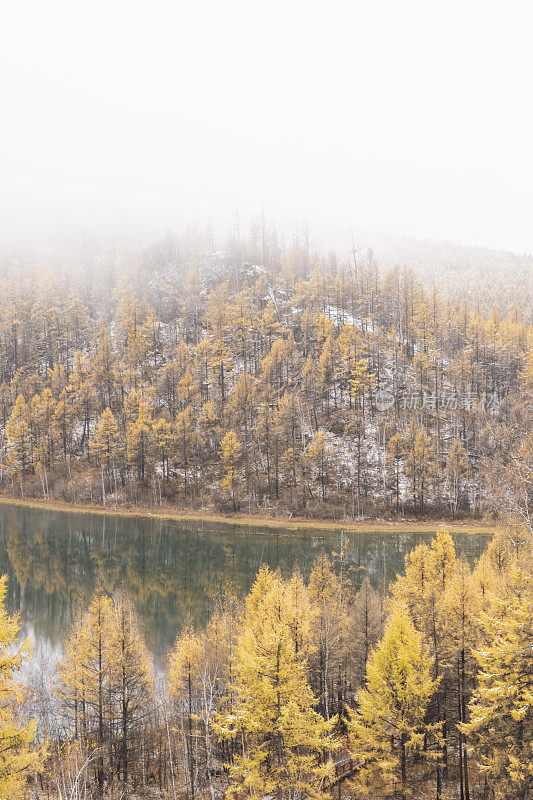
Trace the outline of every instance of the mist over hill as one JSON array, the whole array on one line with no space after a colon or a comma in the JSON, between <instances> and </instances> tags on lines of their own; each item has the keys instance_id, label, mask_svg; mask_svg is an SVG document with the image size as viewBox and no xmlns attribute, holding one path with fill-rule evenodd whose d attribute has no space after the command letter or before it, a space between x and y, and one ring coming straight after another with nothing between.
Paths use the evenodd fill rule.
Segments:
<instances>
[{"instance_id":1,"label":"mist over hill","mask_svg":"<svg viewBox=\"0 0 533 800\"><path fill-rule=\"evenodd\" d=\"M186 265L191 256L210 262L217 261L231 269L239 261L278 268L302 250L309 268L316 264L360 265L372 257L382 274L393 268L412 268L428 289L435 285L451 297L490 306L505 315L515 310L522 319L532 320L531 300L533 287L533 255L526 253L519 253L445 241L436 241L361 229L302 224L291 229L276 225L258 214L249 221L235 223L228 229L209 220L203 224L193 223L176 232L169 230L164 234L124 231L113 234L66 234L61 237L54 235L0 242L0 274L44 268L60 273L105 274L138 264L157 270Z\"/></svg>"}]
</instances>

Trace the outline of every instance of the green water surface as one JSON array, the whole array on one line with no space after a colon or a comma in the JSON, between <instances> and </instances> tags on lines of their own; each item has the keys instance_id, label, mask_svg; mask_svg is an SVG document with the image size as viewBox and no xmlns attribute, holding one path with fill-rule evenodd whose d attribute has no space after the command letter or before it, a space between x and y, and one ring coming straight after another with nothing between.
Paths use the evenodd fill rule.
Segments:
<instances>
[{"instance_id":1,"label":"green water surface","mask_svg":"<svg viewBox=\"0 0 533 800\"><path fill-rule=\"evenodd\" d=\"M83 514L43 510L12 505L0 505L0 572L9 576L7 603L10 612L20 610L23 633L48 650L58 650L67 633L77 604L86 606L98 582L108 593L121 586L130 593L144 622L147 643L155 654L162 655L168 650L187 614L201 623L207 619L216 589L230 583L238 594L244 595L249 589L261 564L268 564L288 576L297 564L306 578L316 556L323 550L329 554L339 554L341 547L341 531L303 531L251 528L236 525ZM431 540L432 534L410 533L367 533L344 533L344 564L357 586L367 574L375 587L384 593L395 574L403 569L405 556L418 542ZM454 535L457 550L472 564L489 542L489 534L464 534Z\"/></svg>"}]
</instances>

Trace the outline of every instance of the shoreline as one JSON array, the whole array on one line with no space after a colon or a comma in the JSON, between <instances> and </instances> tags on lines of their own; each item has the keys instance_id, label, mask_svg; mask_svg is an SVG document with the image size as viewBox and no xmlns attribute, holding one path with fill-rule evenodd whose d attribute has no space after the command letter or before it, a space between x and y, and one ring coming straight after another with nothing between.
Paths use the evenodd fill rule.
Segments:
<instances>
[{"instance_id":1,"label":"shoreline","mask_svg":"<svg viewBox=\"0 0 533 800\"><path fill-rule=\"evenodd\" d=\"M237 525L246 528L283 528L296 531L315 530L339 530L342 524L342 520L324 519L290 518L238 513L232 514L218 514L191 510L151 509L145 507L133 508L126 507L118 509L97 504L72 504L66 501L56 500L22 499L0 493L0 504L76 514L90 514L114 517L155 519L172 522L203 522L215 524ZM443 527L451 533L484 534L491 535L503 530L503 525L482 520L471 520L451 521L442 519L428 520L404 519L400 520L367 519L359 521L345 521L344 526L345 533L435 533Z\"/></svg>"}]
</instances>

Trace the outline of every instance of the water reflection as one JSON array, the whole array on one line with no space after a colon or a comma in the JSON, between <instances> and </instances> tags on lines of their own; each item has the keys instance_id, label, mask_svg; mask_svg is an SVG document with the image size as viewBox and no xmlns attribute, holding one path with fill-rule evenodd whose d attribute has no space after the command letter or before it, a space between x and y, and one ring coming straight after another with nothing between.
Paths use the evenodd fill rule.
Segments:
<instances>
[{"instance_id":1,"label":"water reflection","mask_svg":"<svg viewBox=\"0 0 533 800\"><path fill-rule=\"evenodd\" d=\"M189 613L194 620L206 621L215 589L229 582L240 595L248 591L261 564L266 563L288 576L296 564L306 577L317 554L323 549L330 554L340 552L340 532L306 532L266 529L246 529L241 526L223 525L201 522L179 522L57 512L3 505L0 509L0 572L9 574L8 605L10 612L20 609L23 630L47 649L55 650L61 645L70 624L73 609L79 604L86 605L98 581L108 593L122 584L131 594L144 621L147 642L155 654L164 653L172 643L183 620ZM384 591L397 572L402 570L406 553L419 542L432 536L416 533L386 534L371 533L345 534L344 549L346 562L357 584L366 573L375 587ZM488 535L459 534L454 537L457 548L472 563L487 545Z\"/></svg>"}]
</instances>

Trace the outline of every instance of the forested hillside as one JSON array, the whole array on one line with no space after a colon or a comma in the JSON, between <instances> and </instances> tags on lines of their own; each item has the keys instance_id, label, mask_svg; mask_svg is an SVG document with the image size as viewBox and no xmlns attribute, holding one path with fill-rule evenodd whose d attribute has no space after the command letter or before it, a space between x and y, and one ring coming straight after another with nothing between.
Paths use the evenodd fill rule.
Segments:
<instances>
[{"instance_id":1,"label":"forested hillside","mask_svg":"<svg viewBox=\"0 0 533 800\"><path fill-rule=\"evenodd\" d=\"M202 236L195 230L144 249L109 249L56 269L6 260L0 288L0 388L1 488L17 495L109 504L173 505L192 508L295 513L313 516L393 515L397 514L476 515L504 509L515 494L509 490L531 458L532 332L526 263L516 284L499 293L497 277L477 271L465 290L451 291L451 279L423 284L409 265L382 270L371 252L343 257L315 254L305 236L286 246L265 223L254 226L248 239L237 235L217 250L210 232ZM527 499L512 511L528 514Z\"/></svg>"}]
</instances>

